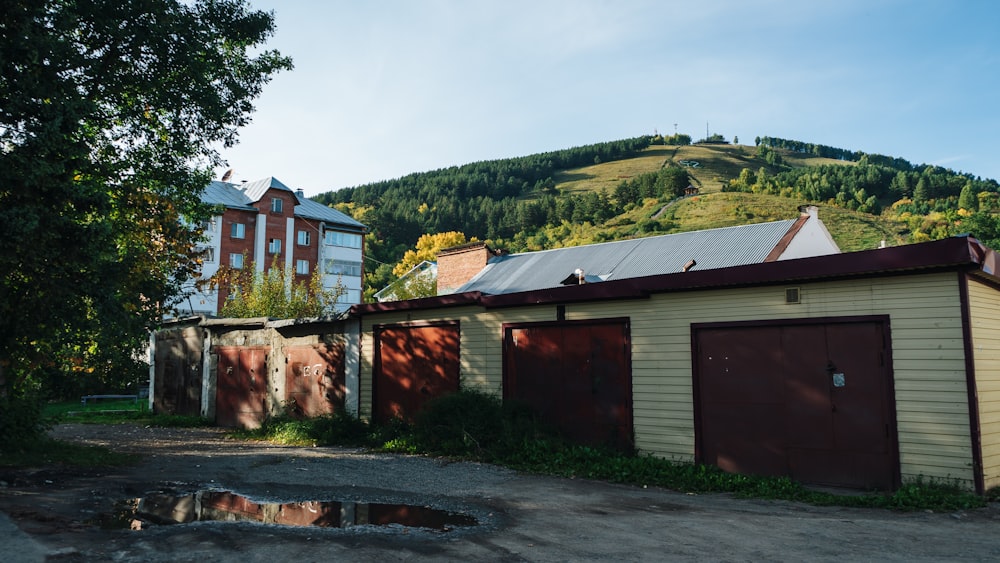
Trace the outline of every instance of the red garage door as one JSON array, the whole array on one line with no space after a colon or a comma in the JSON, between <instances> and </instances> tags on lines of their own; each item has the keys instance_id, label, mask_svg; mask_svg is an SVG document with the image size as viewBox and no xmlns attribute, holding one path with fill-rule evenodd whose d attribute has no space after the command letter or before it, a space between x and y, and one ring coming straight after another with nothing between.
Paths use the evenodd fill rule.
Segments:
<instances>
[{"instance_id":1,"label":"red garage door","mask_svg":"<svg viewBox=\"0 0 1000 563\"><path fill-rule=\"evenodd\" d=\"M266 369L267 355L270 349L265 347L218 347L216 411L216 424L220 426L254 428L259 427L265 417L265 404L268 383Z\"/></svg>"},{"instance_id":2,"label":"red garage door","mask_svg":"<svg viewBox=\"0 0 1000 563\"><path fill-rule=\"evenodd\" d=\"M285 352L287 361L285 374L286 402L296 415L304 417L315 417L333 413L343 408L346 395L344 353L342 344L323 343L314 345L285 347Z\"/></svg>"},{"instance_id":3,"label":"red garage door","mask_svg":"<svg viewBox=\"0 0 1000 563\"><path fill-rule=\"evenodd\" d=\"M696 349L695 381L698 456L699 460L732 472L790 477L802 482L866 489L890 489L898 485L898 465L887 322L881 319L873 321L832 322L762 326L696 326L694 330Z\"/></svg>"},{"instance_id":4,"label":"red garage door","mask_svg":"<svg viewBox=\"0 0 1000 563\"><path fill-rule=\"evenodd\" d=\"M374 420L383 422L396 418L411 421L428 400L459 391L460 361L460 333L458 323L443 323L418 325L388 325L375 327L374 387L373 392Z\"/></svg>"},{"instance_id":5,"label":"red garage door","mask_svg":"<svg viewBox=\"0 0 1000 563\"><path fill-rule=\"evenodd\" d=\"M606 446L627 450L632 447L631 373L628 324L626 320L615 319L606 321L590 321L504 325L504 398L520 400L530 405L544 421L557 427L569 438L579 443Z\"/></svg>"}]
</instances>

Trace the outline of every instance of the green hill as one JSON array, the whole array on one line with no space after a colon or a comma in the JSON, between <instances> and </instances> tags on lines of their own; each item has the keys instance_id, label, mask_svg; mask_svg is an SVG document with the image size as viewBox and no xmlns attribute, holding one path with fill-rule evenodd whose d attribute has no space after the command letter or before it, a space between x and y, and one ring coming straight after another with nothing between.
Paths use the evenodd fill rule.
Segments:
<instances>
[{"instance_id":1,"label":"green hill","mask_svg":"<svg viewBox=\"0 0 1000 563\"><path fill-rule=\"evenodd\" d=\"M843 251L877 248L882 241L894 245L949 236L973 223L967 217L991 216L998 207L998 183L931 166L913 165L905 160L780 139L763 138L758 146L722 144L666 145L652 137L639 137L516 158L467 164L323 194L315 199L347 212L372 228L366 239L366 282L368 295L392 281L391 269L423 234L456 231L516 252L792 218L806 202L821 206L820 216ZM689 186L698 189L695 196L681 197Z\"/></svg>"}]
</instances>

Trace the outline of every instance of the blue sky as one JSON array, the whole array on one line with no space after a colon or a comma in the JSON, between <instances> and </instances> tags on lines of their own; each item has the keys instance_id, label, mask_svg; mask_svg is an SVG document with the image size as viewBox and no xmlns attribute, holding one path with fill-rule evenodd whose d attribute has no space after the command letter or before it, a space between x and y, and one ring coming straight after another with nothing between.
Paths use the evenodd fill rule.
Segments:
<instances>
[{"instance_id":1,"label":"blue sky","mask_svg":"<svg viewBox=\"0 0 1000 563\"><path fill-rule=\"evenodd\" d=\"M772 0L651 1L541 0L519 1L416 0L342 1L250 0L252 7L275 12L277 32L267 45L293 58L296 69L276 75L259 100L252 124L241 130L239 146L221 151L238 181L273 176L309 195L469 162L519 156L675 129L699 139L708 131L751 145L755 136L779 137L898 157L1000 180L1000 3L989 0L843 0L828 2Z\"/></svg>"}]
</instances>

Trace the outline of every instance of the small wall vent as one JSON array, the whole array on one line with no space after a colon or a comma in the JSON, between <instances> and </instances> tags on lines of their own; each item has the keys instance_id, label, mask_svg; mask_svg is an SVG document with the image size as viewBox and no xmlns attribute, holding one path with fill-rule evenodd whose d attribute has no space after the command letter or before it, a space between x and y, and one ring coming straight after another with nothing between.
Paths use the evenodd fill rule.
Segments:
<instances>
[{"instance_id":1,"label":"small wall vent","mask_svg":"<svg viewBox=\"0 0 1000 563\"><path fill-rule=\"evenodd\" d=\"M800 303L800 288L796 287L792 288L785 288L785 300L786 304L796 304Z\"/></svg>"}]
</instances>

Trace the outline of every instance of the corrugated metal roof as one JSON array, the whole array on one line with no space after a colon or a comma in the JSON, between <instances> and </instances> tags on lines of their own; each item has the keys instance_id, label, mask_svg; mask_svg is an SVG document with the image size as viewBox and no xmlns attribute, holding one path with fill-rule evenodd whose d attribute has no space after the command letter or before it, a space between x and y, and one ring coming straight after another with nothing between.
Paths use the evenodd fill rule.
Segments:
<instances>
[{"instance_id":1,"label":"corrugated metal roof","mask_svg":"<svg viewBox=\"0 0 1000 563\"><path fill-rule=\"evenodd\" d=\"M292 190L273 177L268 177L263 179L245 183L240 187L252 202L256 202L270 189L276 189L284 191L292 192Z\"/></svg>"},{"instance_id":2,"label":"corrugated metal roof","mask_svg":"<svg viewBox=\"0 0 1000 563\"><path fill-rule=\"evenodd\" d=\"M273 188L291 192L292 190L273 177L269 177L264 179L242 184L235 184L219 181L211 181L202 194L202 201L214 205L224 205L225 207L250 211L257 210L252 204L260 199L268 189ZM294 208L294 215L301 218L316 220L356 230L365 230L366 226L348 215L337 210L307 198L294 191L297 203Z\"/></svg>"},{"instance_id":3,"label":"corrugated metal roof","mask_svg":"<svg viewBox=\"0 0 1000 563\"><path fill-rule=\"evenodd\" d=\"M607 281L679 272L689 260L696 260L695 270L715 269L762 262L794 224L795 220L780 221L666 235L527 253L502 256L492 259L482 271L464 285L457 289L456 293L476 291L486 294L501 294L557 287L577 269L582 269L589 281L595 277Z\"/></svg>"},{"instance_id":4,"label":"corrugated metal roof","mask_svg":"<svg viewBox=\"0 0 1000 563\"><path fill-rule=\"evenodd\" d=\"M201 196L202 202L214 205L223 205L229 208L234 208L248 210L256 210L251 204L253 202L240 190L234 185L226 182L216 181L212 181L205 189Z\"/></svg>"},{"instance_id":5,"label":"corrugated metal roof","mask_svg":"<svg viewBox=\"0 0 1000 563\"><path fill-rule=\"evenodd\" d=\"M330 207L296 194L298 205L296 205L294 210L295 216L303 218L316 220L334 224L359 230L367 229L365 225L357 221L348 215Z\"/></svg>"}]
</instances>

